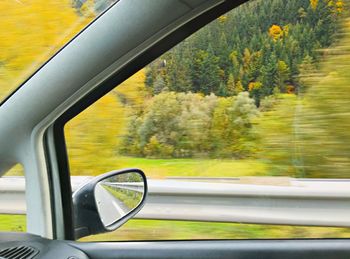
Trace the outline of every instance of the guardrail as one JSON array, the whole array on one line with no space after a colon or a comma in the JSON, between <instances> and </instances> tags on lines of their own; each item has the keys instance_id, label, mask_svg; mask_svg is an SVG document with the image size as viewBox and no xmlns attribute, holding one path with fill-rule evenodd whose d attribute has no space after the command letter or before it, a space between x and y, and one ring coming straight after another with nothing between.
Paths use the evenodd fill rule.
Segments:
<instances>
[{"instance_id":1,"label":"guardrail","mask_svg":"<svg viewBox=\"0 0 350 259\"><path fill-rule=\"evenodd\" d=\"M135 218L152 219L163 219L208 221L254 223L303 225L332 226L350 226L350 181L336 180L304 180L290 179L288 184L281 186L274 186L251 184L243 184L238 181L219 181L204 179L199 180L193 179L170 179L165 180L148 180L149 192L147 202L143 209L137 214ZM0 213L8 213L25 214L24 178L5 177L0 179ZM80 183L89 180L89 177L72 177L72 187L74 191Z\"/></svg>"},{"instance_id":2,"label":"guardrail","mask_svg":"<svg viewBox=\"0 0 350 259\"><path fill-rule=\"evenodd\" d=\"M122 189L134 191L139 192L144 192L144 187L143 183L139 182L134 182L116 183L104 182L103 185L105 185L113 187L117 187Z\"/></svg>"}]
</instances>

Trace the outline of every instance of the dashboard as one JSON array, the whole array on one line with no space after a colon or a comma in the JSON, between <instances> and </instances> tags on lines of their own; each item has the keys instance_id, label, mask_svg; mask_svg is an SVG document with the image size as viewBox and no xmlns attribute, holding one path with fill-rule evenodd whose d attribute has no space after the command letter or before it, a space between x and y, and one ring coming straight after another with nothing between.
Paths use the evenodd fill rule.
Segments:
<instances>
[{"instance_id":1,"label":"dashboard","mask_svg":"<svg viewBox=\"0 0 350 259\"><path fill-rule=\"evenodd\" d=\"M287 259L308 259L312 258L323 259L350 259L350 239L333 239L265 240L223 240L183 241L146 241L124 242L80 242L57 240L49 240L35 235L24 233L12 233L0 232L0 259L40 259L44 258L53 259L115 259L119 258L128 259L141 259L186 258L190 259L197 258L207 259L220 258L232 258L249 259L253 258L268 259L278 259L282 258Z\"/></svg>"},{"instance_id":2,"label":"dashboard","mask_svg":"<svg viewBox=\"0 0 350 259\"><path fill-rule=\"evenodd\" d=\"M89 258L85 253L78 249L69 245L66 241L54 240L47 239L34 235L26 233L10 233L2 232L0 235L0 259L40 259L44 258L53 259L87 259Z\"/></svg>"}]
</instances>

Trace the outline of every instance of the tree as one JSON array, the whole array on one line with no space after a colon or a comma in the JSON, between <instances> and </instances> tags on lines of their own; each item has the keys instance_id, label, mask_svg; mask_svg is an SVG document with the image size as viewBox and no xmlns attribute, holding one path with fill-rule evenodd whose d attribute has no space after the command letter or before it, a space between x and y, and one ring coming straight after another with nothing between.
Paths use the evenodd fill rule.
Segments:
<instances>
[{"instance_id":1,"label":"tree","mask_svg":"<svg viewBox=\"0 0 350 259\"><path fill-rule=\"evenodd\" d=\"M170 55L168 54L164 55L165 60L166 64L162 67L164 67L164 75L166 79L166 84L167 88L171 91L184 92L191 91L192 89L191 74L190 76L192 63L191 54L191 48L186 40L181 43L181 48L176 48Z\"/></svg>"},{"instance_id":2,"label":"tree","mask_svg":"<svg viewBox=\"0 0 350 259\"><path fill-rule=\"evenodd\" d=\"M301 20L307 17L307 13L303 7L300 7L298 11L298 14Z\"/></svg>"},{"instance_id":3,"label":"tree","mask_svg":"<svg viewBox=\"0 0 350 259\"><path fill-rule=\"evenodd\" d=\"M316 0L310 0L310 4L312 9L315 10L316 10L317 6L318 6L318 2L320 1Z\"/></svg>"},{"instance_id":4,"label":"tree","mask_svg":"<svg viewBox=\"0 0 350 259\"><path fill-rule=\"evenodd\" d=\"M238 60L237 51L232 51L229 56L230 59L232 64L232 73L234 77L238 77L239 71L240 69L240 65Z\"/></svg>"},{"instance_id":5,"label":"tree","mask_svg":"<svg viewBox=\"0 0 350 259\"><path fill-rule=\"evenodd\" d=\"M226 87L227 91L227 95L229 96L233 96L233 95L237 94L235 87L235 81L232 73L230 73L228 79Z\"/></svg>"},{"instance_id":6,"label":"tree","mask_svg":"<svg viewBox=\"0 0 350 259\"><path fill-rule=\"evenodd\" d=\"M313 77L315 76L316 68L313 59L308 55L304 57L302 62L299 67L300 74L299 75L299 82L300 82L302 87L304 88L309 85L310 85L311 82L313 82Z\"/></svg>"},{"instance_id":7,"label":"tree","mask_svg":"<svg viewBox=\"0 0 350 259\"><path fill-rule=\"evenodd\" d=\"M166 68L158 68L152 64L153 76L146 80L153 85L157 74L162 74L168 88L172 91L181 92L186 92L190 91L207 95L211 93L221 96L232 96L232 80L228 80L232 73L236 86L239 81L242 86L239 91L243 89L248 90L250 83L258 82L262 83L260 90L255 89L251 94L259 105L260 99L273 94L273 89L280 88L280 92L298 93L298 84L299 68L305 57L310 56L315 63L319 62L322 53L317 49L328 48L335 40L335 36L339 29L339 22L342 18L341 11L343 4L342 0L332 1L328 0L322 1L298 0L292 1L272 0L266 1L258 0L253 3L248 3L239 7L230 13L208 25L161 57L168 62ZM315 7L314 11L311 5Z\"/></svg>"},{"instance_id":8,"label":"tree","mask_svg":"<svg viewBox=\"0 0 350 259\"><path fill-rule=\"evenodd\" d=\"M246 71L247 70L250 64L251 56L250 50L247 48L244 49L243 62L243 67Z\"/></svg>"},{"instance_id":9,"label":"tree","mask_svg":"<svg viewBox=\"0 0 350 259\"><path fill-rule=\"evenodd\" d=\"M283 29L278 25L272 25L269 30L269 34L272 39L276 41L281 38L283 37Z\"/></svg>"},{"instance_id":10,"label":"tree","mask_svg":"<svg viewBox=\"0 0 350 259\"><path fill-rule=\"evenodd\" d=\"M253 120L257 117L259 113L253 99L250 98L247 92L239 93L237 97L225 98L220 99L213 113L213 116L210 137L213 141L211 142L212 148L212 155L222 157L243 157L251 155L255 152L255 146L254 144L256 137L252 130L253 126Z\"/></svg>"},{"instance_id":11,"label":"tree","mask_svg":"<svg viewBox=\"0 0 350 259\"><path fill-rule=\"evenodd\" d=\"M193 63L194 63L193 68L192 80L193 84L193 92L203 92L204 94L208 94L216 92L219 87L220 83L220 69L218 63L218 58L214 54L211 48L209 46L208 51L204 51L200 50L196 53Z\"/></svg>"},{"instance_id":12,"label":"tree","mask_svg":"<svg viewBox=\"0 0 350 259\"><path fill-rule=\"evenodd\" d=\"M100 99L93 105L69 122L65 128L66 141L69 152L69 157L72 173L78 175L95 175L96 166L97 164L99 170L105 171L112 170L115 165L113 158L115 154L115 149L118 145L120 140L115 136L122 136L125 129L126 123L126 111L113 94L109 94Z\"/></svg>"},{"instance_id":13,"label":"tree","mask_svg":"<svg viewBox=\"0 0 350 259\"><path fill-rule=\"evenodd\" d=\"M261 97L269 95L271 95L273 92L274 87L278 86L277 64L277 57L276 57L273 52L268 58L266 63L262 68L262 73L261 71L262 77L262 87L259 96L256 96L257 100L259 101Z\"/></svg>"},{"instance_id":14,"label":"tree","mask_svg":"<svg viewBox=\"0 0 350 259\"><path fill-rule=\"evenodd\" d=\"M289 69L287 65L284 61L280 60L279 60L277 64L277 83L279 88L281 92L286 92L286 88L285 83L286 82L289 77L290 79L289 72L290 74Z\"/></svg>"},{"instance_id":15,"label":"tree","mask_svg":"<svg viewBox=\"0 0 350 259\"><path fill-rule=\"evenodd\" d=\"M83 28L94 17L89 17L82 19L71 6L70 0L61 0L63 1L49 0L45 1L39 0L33 0L28 3L23 3L20 1L0 1L0 9L4 14L0 20L0 27L3 28L0 32L0 75L0 99L6 95L28 77L67 42Z\"/></svg>"},{"instance_id":16,"label":"tree","mask_svg":"<svg viewBox=\"0 0 350 259\"><path fill-rule=\"evenodd\" d=\"M250 60L246 73L249 81L253 81L257 79L260 76L262 63L262 55L261 51L257 51L252 54Z\"/></svg>"},{"instance_id":17,"label":"tree","mask_svg":"<svg viewBox=\"0 0 350 259\"><path fill-rule=\"evenodd\" d=\"M223 84L225 83L220 83L219 89L217 91L217 95L223 97L224 97L228 96L228 92L227 85Z\"/></svg>"},{"instance_id":18,"label":"tree","mask_svg":"<svg viewBox=\"0 0 350 259\"><path fill-rule=\"evenodd\" d=\"M162 92L162 91L165 87L165 82L163 78L161 77L163 76L158 75L154 83L153 88L153 92L154 94L158 94Z\"/></svg>"},{"instance_id":19,"label":"tree","mask_svg":"<svg viewBox=\"0 0 350 259\"><path fill-rule=\"evenodd\" d=\"M244 88L240 80L235 84L235 94L239 94L239 93L244 91Z\"/></svg>"}]
</instances>

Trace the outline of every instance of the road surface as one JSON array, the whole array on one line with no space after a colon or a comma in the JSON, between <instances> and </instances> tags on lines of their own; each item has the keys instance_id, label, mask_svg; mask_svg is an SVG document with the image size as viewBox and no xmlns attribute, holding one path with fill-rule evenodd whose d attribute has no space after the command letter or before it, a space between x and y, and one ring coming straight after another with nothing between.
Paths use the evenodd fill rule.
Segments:
<instances>
[{"instance_id":1,"label":"road surface","mask_svg":"<svg viewBox=\"0 0 350 259\"><path fill-rule=\"evenodd\" d=\"M102 184L98 184L95 189L95 196L99 212L101 216L102 221L106 227L112 224L119 219L124 216L129 212L129 210L123 203L107 190L103 186Z\"/></svg>"}]
</instances>

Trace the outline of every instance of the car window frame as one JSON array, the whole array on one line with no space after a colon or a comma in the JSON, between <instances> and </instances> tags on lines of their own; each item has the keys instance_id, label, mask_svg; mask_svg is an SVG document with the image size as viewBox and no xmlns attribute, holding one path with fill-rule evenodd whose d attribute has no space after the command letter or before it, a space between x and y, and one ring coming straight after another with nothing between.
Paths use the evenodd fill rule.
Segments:
<instances>
[{"instance_id":1,"label":"car window frame","mask_svg":"<svg viewBox=\"0 0 350 259\"><path fill-rule=\"evenodd\" d=\"M53 174L54 166L58 166L59 176L57 180L61 183L55 187L60 189L61 196L60 198L63 209L62 219L54 219L54 223L60 220L64 229L57 229L59 224L55 224L54 233L56 237L58 232L63 233L63 239L68 240L74 240L73 215L73 209L72 202L69 163L65 139L64 128L68 122L97 101L138 71L170 49L215 19L249 0L240 0L236 1L225 1L202 13L178 28L141 53L134 59L128 63L121 69L110 75L110 77L103 82L92 91L86 95L66 110L62 115L58 117L45 133L44 141L45 149L47 154L48 172L53 182Z\"/></svg>"}]
</instances>

